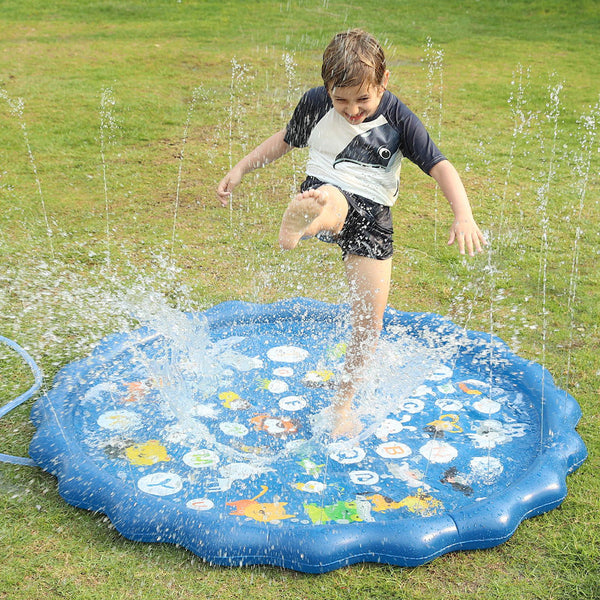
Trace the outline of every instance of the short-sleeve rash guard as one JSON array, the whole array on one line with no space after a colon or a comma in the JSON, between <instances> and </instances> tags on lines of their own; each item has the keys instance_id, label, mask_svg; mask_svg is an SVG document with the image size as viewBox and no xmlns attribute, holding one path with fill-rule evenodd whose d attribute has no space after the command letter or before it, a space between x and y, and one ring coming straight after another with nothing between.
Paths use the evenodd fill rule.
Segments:
<instances>
[{"instance_id":1,"label":"short-sleeve rash guard","mask_svg":"<svg viewBox=\"0 0 600 600\"><path fill-rule=\"evenodd\" d=\"M409 110L395 95L385 90L376 113L358 125L352 125L335 110L325 87L321 86L310 90L301 98L286 129L285 142L294 147L310 147L306 174L389 207L394 204L398 195L401 160L404 156L415 163L427 174L435 164L445 159L416 115Z\"/></svg>"}]
</instances>

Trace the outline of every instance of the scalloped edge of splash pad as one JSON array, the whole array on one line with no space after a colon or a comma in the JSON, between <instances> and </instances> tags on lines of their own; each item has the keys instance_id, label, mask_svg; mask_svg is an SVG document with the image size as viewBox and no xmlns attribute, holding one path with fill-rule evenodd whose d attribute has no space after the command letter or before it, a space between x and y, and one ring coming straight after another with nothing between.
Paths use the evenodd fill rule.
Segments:
<instances>
[{"instance_id":1,"label":"scalloped edge of splash pad","mask_svg":"<svg viewBox=\"0 0 600 600\"><path fill-rule=\"evenodd\" d=\"M207 325L209 366L227 355L218 377L203 381L201 391L171 384L171 390L192 397L183 408L196 415L193 423L203 423L200 439L176 426L177 411L156 408L168 395L163 377L181 378L181 363L176 376L157 367L152 386L142 372L152 351L163 352L166 338L148 327L105 337L89 357L66 366L57 375L53 388L32 407L32 420L37 428L29 452L37 464L57 477L60 494L70 505L104 513L123 536L135 541L178 543L212 564L231 566L269 564L306 572L321 573L359 562L375 562L414 567L451 551L492 547L509 539L522 520L555 508L567 497L566 477L587 458L585 445L574 429L582 412L571 395L555 387L547 369L514 355L500 339L488 334L463 330L441 315L386 310L382 343L418 344L419 352L429 356L447 343L451 350L438 355L437 370L421 380L410 379L411 389L399 399L389 396L396 410L370 426L355 445L332 444L308 431L311 421L299 432L300 415L326 407L333 390L313 381L343 362L340 340L347 336L347 307L296 298L267 305L228 301L198 314ZM469 468L460 452L469 447L498 466L498 450L508 448L502 474L477 480ZM513 427L512 439L493 427L500 405L511 425L519 417L530 423L533 440ZM433 444L458 447L441 465L423 450ZM392 369L381 385L388 387L395 377L407 379L406 371L393 372L395 362L414 363L409 355L397 355L383 370ZM168 422L163 430L139 432L158 412ZM123 381L116 383L106 377L115 366ZM266 371L277 374L277 380L260 379ZM293 505L292 494L302 495L302 505ZM226 412L228 428L217 417ZM526 454L527 464L512 464ZM402 463L393 455L403 448ZM424 407L420 418L413 404ZM272 430L264 424L272 417ZM254 388L256 397L245 399Z\"/></svg>"}]
</instances>

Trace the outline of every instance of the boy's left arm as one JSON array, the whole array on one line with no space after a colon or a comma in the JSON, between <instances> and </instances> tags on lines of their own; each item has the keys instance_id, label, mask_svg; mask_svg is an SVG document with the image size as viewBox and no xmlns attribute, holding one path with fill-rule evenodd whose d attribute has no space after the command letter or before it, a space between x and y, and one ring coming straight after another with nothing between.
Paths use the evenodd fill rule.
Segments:
<instances>
[{"instance_id":1,"label":"boy's left arm","mask_svg":"<svg viewBox=\"0 0 600 600\"><path fill-rule=\"evenodd\" d=\"M429 173L437 182L450 205L454 214L454 221L451 227L448 245L452 245L456 240L461 254L465 254L465 250L471 256L482 251L482 246L488 244L474 219L469 201L463 184L458 173L452 164L447 160L443 160L435 165Z\"/></svg>"}]
</instances>

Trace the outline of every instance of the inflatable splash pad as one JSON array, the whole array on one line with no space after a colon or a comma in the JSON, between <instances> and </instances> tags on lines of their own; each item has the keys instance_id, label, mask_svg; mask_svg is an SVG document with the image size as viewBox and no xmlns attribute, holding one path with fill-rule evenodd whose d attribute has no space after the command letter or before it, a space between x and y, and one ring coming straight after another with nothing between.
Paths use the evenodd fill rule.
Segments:
<instances>
[{"instance_id":1,"label":"inflatable splash pad","mask_svg":"<svg viewBox=\"0 0 600 600\"><path fill-rule=\"evenodd\" d=\"M31 416L37 428L29 453L38 465L57 477L61 496L71 505L106 514L120 534L135 541L178 543L214 565L270 564L315 574L359 562L378 562L403 566L421 565L447 552L490 547L508 540L522 520L555 508L566 498L566 476L585 460L586 448L575 430L581 411L571 395L555 387L548 370L513 354L497 336L464 330L438 315L387 310L375 366L355 401L365 429L354 439L340 442L330 439L321 413L331 402L349 334L347 307L298 298L269 305L231 302L104 338L90 357L65 367L57 376L52 390L35 403Z\"/></svg>"}]
</instances>

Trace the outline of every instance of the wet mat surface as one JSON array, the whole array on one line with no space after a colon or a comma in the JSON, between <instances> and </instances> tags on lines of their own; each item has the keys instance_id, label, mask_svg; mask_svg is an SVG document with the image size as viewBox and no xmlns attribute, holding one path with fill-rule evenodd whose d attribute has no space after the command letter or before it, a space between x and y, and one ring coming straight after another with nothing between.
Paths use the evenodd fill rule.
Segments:
<instances>
[{"instance_id":1,"label":"wet mat surface","mask_svg":"<svg viewBox=\"0 0 600 600\"><path fill-rule=\"evenodd\" d=\"M200 314L183 315L179 321L106 338L89 358L69 366L60 373L53 390L34 407L34 421L41 427L31 447L32 458L59 477L62 494L70 503L107 513L119 531L134 539L174 541L217 563L228 564L274 563L309 571L321 571L361 560L380 560L397 564L417 564L451 549L494 545L509 536L523 517L551 508L564 498L564 484L548 496L554 481L539 475L537 463L555 450L561 435L571 439L559 456L568 471L584 459L585 451L573 429L578 417L578 406L568 394L555 388L547 371L512 354L502 341L487 334L468 332L437 315L403 313L388 309L381 341L371 372L355 404L365 428L355 440L334 441L326 433L321 412L331 402L349 334L346 307L300 299L268 305L225 303ZM496 532L496 503L501 503L510 513L504 532ZM405 532L400 540L379 541L392 528ZM470 511L476 514L474 532L467 535ZM514 487L517 499L514 511L506 498ZM523 488L534 500L522 500ZM330 558L322 544L331 543Z\"/></svg>"}]
</instances>

